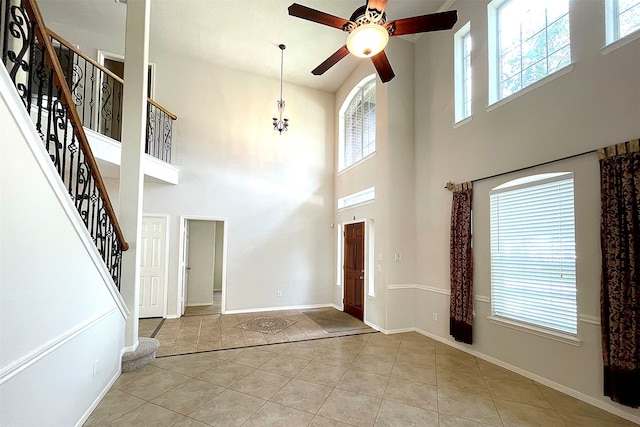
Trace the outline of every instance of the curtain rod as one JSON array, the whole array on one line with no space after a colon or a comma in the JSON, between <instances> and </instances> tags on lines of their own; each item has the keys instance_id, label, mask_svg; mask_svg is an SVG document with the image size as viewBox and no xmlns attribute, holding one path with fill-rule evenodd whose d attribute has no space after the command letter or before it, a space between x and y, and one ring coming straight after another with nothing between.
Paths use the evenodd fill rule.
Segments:
<instances>
[{"instance_id":1,"label":"curtain rod","mask_svg":"<svg viewBox=\"0 0 640 427\"><path fill-rule=\"evenodd\" d=\"M515 170L504 172L498 173L493 175L475 179L469 182L473 183L505 175L518 172L529 169L569 159L589 154L596 153L598 149L595 149L584 152L568 156L558 159L547 161L539 164L523 167ZM448 189L448 185L443 188Z\"/></svg>"}]
</instances>

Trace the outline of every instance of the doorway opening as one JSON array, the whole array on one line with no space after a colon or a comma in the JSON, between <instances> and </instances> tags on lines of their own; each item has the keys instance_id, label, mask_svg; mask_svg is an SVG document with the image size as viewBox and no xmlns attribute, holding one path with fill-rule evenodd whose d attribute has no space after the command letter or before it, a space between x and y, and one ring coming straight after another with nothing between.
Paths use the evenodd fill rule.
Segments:
<instances>
[{"instance_id":1,"label":"doorway opening","mask_svg":"<svg viewBox=\"0 0 640 427\"><path fill-rule=\"evenodd\" d=\"M114 53L100 50L98 52L98 62L106 68L121 78L124 78L124 66L125 56ZM149 62L148 65L148 70L147 77L148 79L147 96L152 99L154 98L155 88L155 72L156 64Z\"/></svg>"},{"instance_id":2,"label":"doorway opening","mask_svg":"<svg viewBox=\"0 0 640 427\"><path fill-rule=\"evenodd\" d=\"M122 117L123 86L115 81L112 76L106 75L101 75L97 87L99 103L94 120L96 120L96 129L101 133L114 139L120 141L122 132ZM98 50L98 62L116 76L123 80L124 74L125 59L123 55ZM155 88L155 63L149 63L147 73L147 97L153 99Z\"/></svg>"},{"instance_id":3,"label":"doorway opening","mask_svg":"<svg viewBox=\"0 0 640 427\"><path fill-rule=\"evenodd\" d=\"M227 224L225 218L214 218L182 216L180 224L180 239L179 272L180 294L178 310L182 316L216 314L225 313L227 234Z\"/></svg>"}]
</instances>

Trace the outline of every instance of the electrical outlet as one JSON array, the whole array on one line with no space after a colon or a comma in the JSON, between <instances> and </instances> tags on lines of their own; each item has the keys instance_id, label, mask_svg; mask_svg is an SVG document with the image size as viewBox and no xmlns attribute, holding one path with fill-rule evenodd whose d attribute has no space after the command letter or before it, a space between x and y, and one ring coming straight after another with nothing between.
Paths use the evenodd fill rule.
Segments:
<instances>
[{"instance_id":1,"label":"electrical outlet","mask_svg":"<svg viewBox=\"0 0 640 427\"><path fill-rule=\"evenodd\" d=\"M280 291L277 291L277 297L281 297L282 295L282 291L278 290Z\"/></svg>"},{"instance_id":2,"label":"electrical outlet","mask_svg":"<svg viewBox=\"0 0 640 427\"><path fill-rule=\"evenodd\" d=\"M433 311L432 316L433 321L437 321L438 319L437 313L435 311L434 313Z\"/></svg>"},{"instance_id":3,"label":"electrical outlet","mask_svg":"<svg viewBox=\"0 0 640 427\"><path fill-rule=\"evenodd\" d=\"M99 359L96 359L93 364L93 375L94 377L99 373L100 369Z\"/></svg>"}]
</instances>

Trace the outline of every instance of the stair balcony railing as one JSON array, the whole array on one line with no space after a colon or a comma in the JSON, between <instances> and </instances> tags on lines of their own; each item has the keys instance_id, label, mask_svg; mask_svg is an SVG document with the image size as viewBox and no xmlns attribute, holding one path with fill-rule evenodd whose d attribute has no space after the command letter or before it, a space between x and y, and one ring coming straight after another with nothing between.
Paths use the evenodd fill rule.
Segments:
<instances>
[{"instance_id":1,"label":"stair balcony railing","mask_svg":"<svg viewBox=\"0 0 640 427\"><path fill-rule=\"evenodd\" d=\"M168 163L171 163L172 144L173 122L178 118L173 114L157 103L149 98L147 101L147 124L146 131L145 152L152 156Z\"/></svg>"},{"instance_id":2,"label":"stair balcony railing","mask_svg":"<svg viewBox=\"0 0 640 427\"><path fill-rule=\"evenodd\" d=\"M0 0L0 37L1 59L8 72L27 111L30 115L48 153L81 218L90 234L116 286L120 290L122 253L128 246L118 222L103 181L90 148L74 98L67 84L67 80L49 37L37 4L34 0Z\"/></svg>"},{"instance_id":3,"label":"stair balcony railing","mask_svg":"<svg viewBox=\"0 0 640 427\"><path fill-rule=\"evenodd\" d=\"M122 99L124 82L122 78L89 57L72 44L48 28L47 33L51 40L72 96L73 101L84 126L113 139L121 142L122 122ZM147 115L145 153L168 163L171 163L173 123L178 117L148 97L147 104Z\"/></svg>"}]
</instances>

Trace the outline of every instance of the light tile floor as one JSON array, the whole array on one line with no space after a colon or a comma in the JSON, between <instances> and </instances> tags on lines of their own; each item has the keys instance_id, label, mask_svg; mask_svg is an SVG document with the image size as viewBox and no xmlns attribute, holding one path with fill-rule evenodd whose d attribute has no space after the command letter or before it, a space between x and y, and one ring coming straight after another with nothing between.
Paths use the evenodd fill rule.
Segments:
<instances>
[{"instance_id":1,"label":"light tile floor","mask_svg":"<svg viewBox=\"0 0 640 427\"><path fill-rule=\"evenodd\" d=\"M315 339L358 334L375 331L362 323L361 329L357 329L331 333L327 332L309 318L303 314L304 310L287 310L281 311L233 314L193 315L174 319L166 319L155 337L161 343L156 353L157 357L233 348L300 341ZM239 324L264 316L280 318L290 320L292 325L275 334L257 332L238 328Z\"/></svg>"},{"instance_id":2,"label":"light tile floor","mask_svg":"<svg viewBox=\"0 0 640 427\"><path fill-rule=\"evenodd\" d=\"M634 424L511 372L415 333L389 335L369 334L210 352L160 358L141 370L122 374L87 421L85 426L262 426L428 426L451 427L515 426L626 427Z\"/></svg>"},{"instance_id":3,"label":"light tile floor","mask_svg":"<svg viewBox=\"0 0 640 427\"><path fill-rule=\"evenodd\" d=\"M206 315L217 314L221 314L221 292L215 291L213 294L213 302L211 305L199 306L189 306L186 308L184 316Z\"/></svg>"},{"instance_id":4,"label":"light tile floor","mask_svg":"<svg viewBox=\"0 0 640 427\"><path fill-rule=\"evenodd\" d=\"M144 318L139 320L138 335L141 337L152 337L153 334L158 328L163 319L161 318Z\"/></svg>"}]
</instances>

